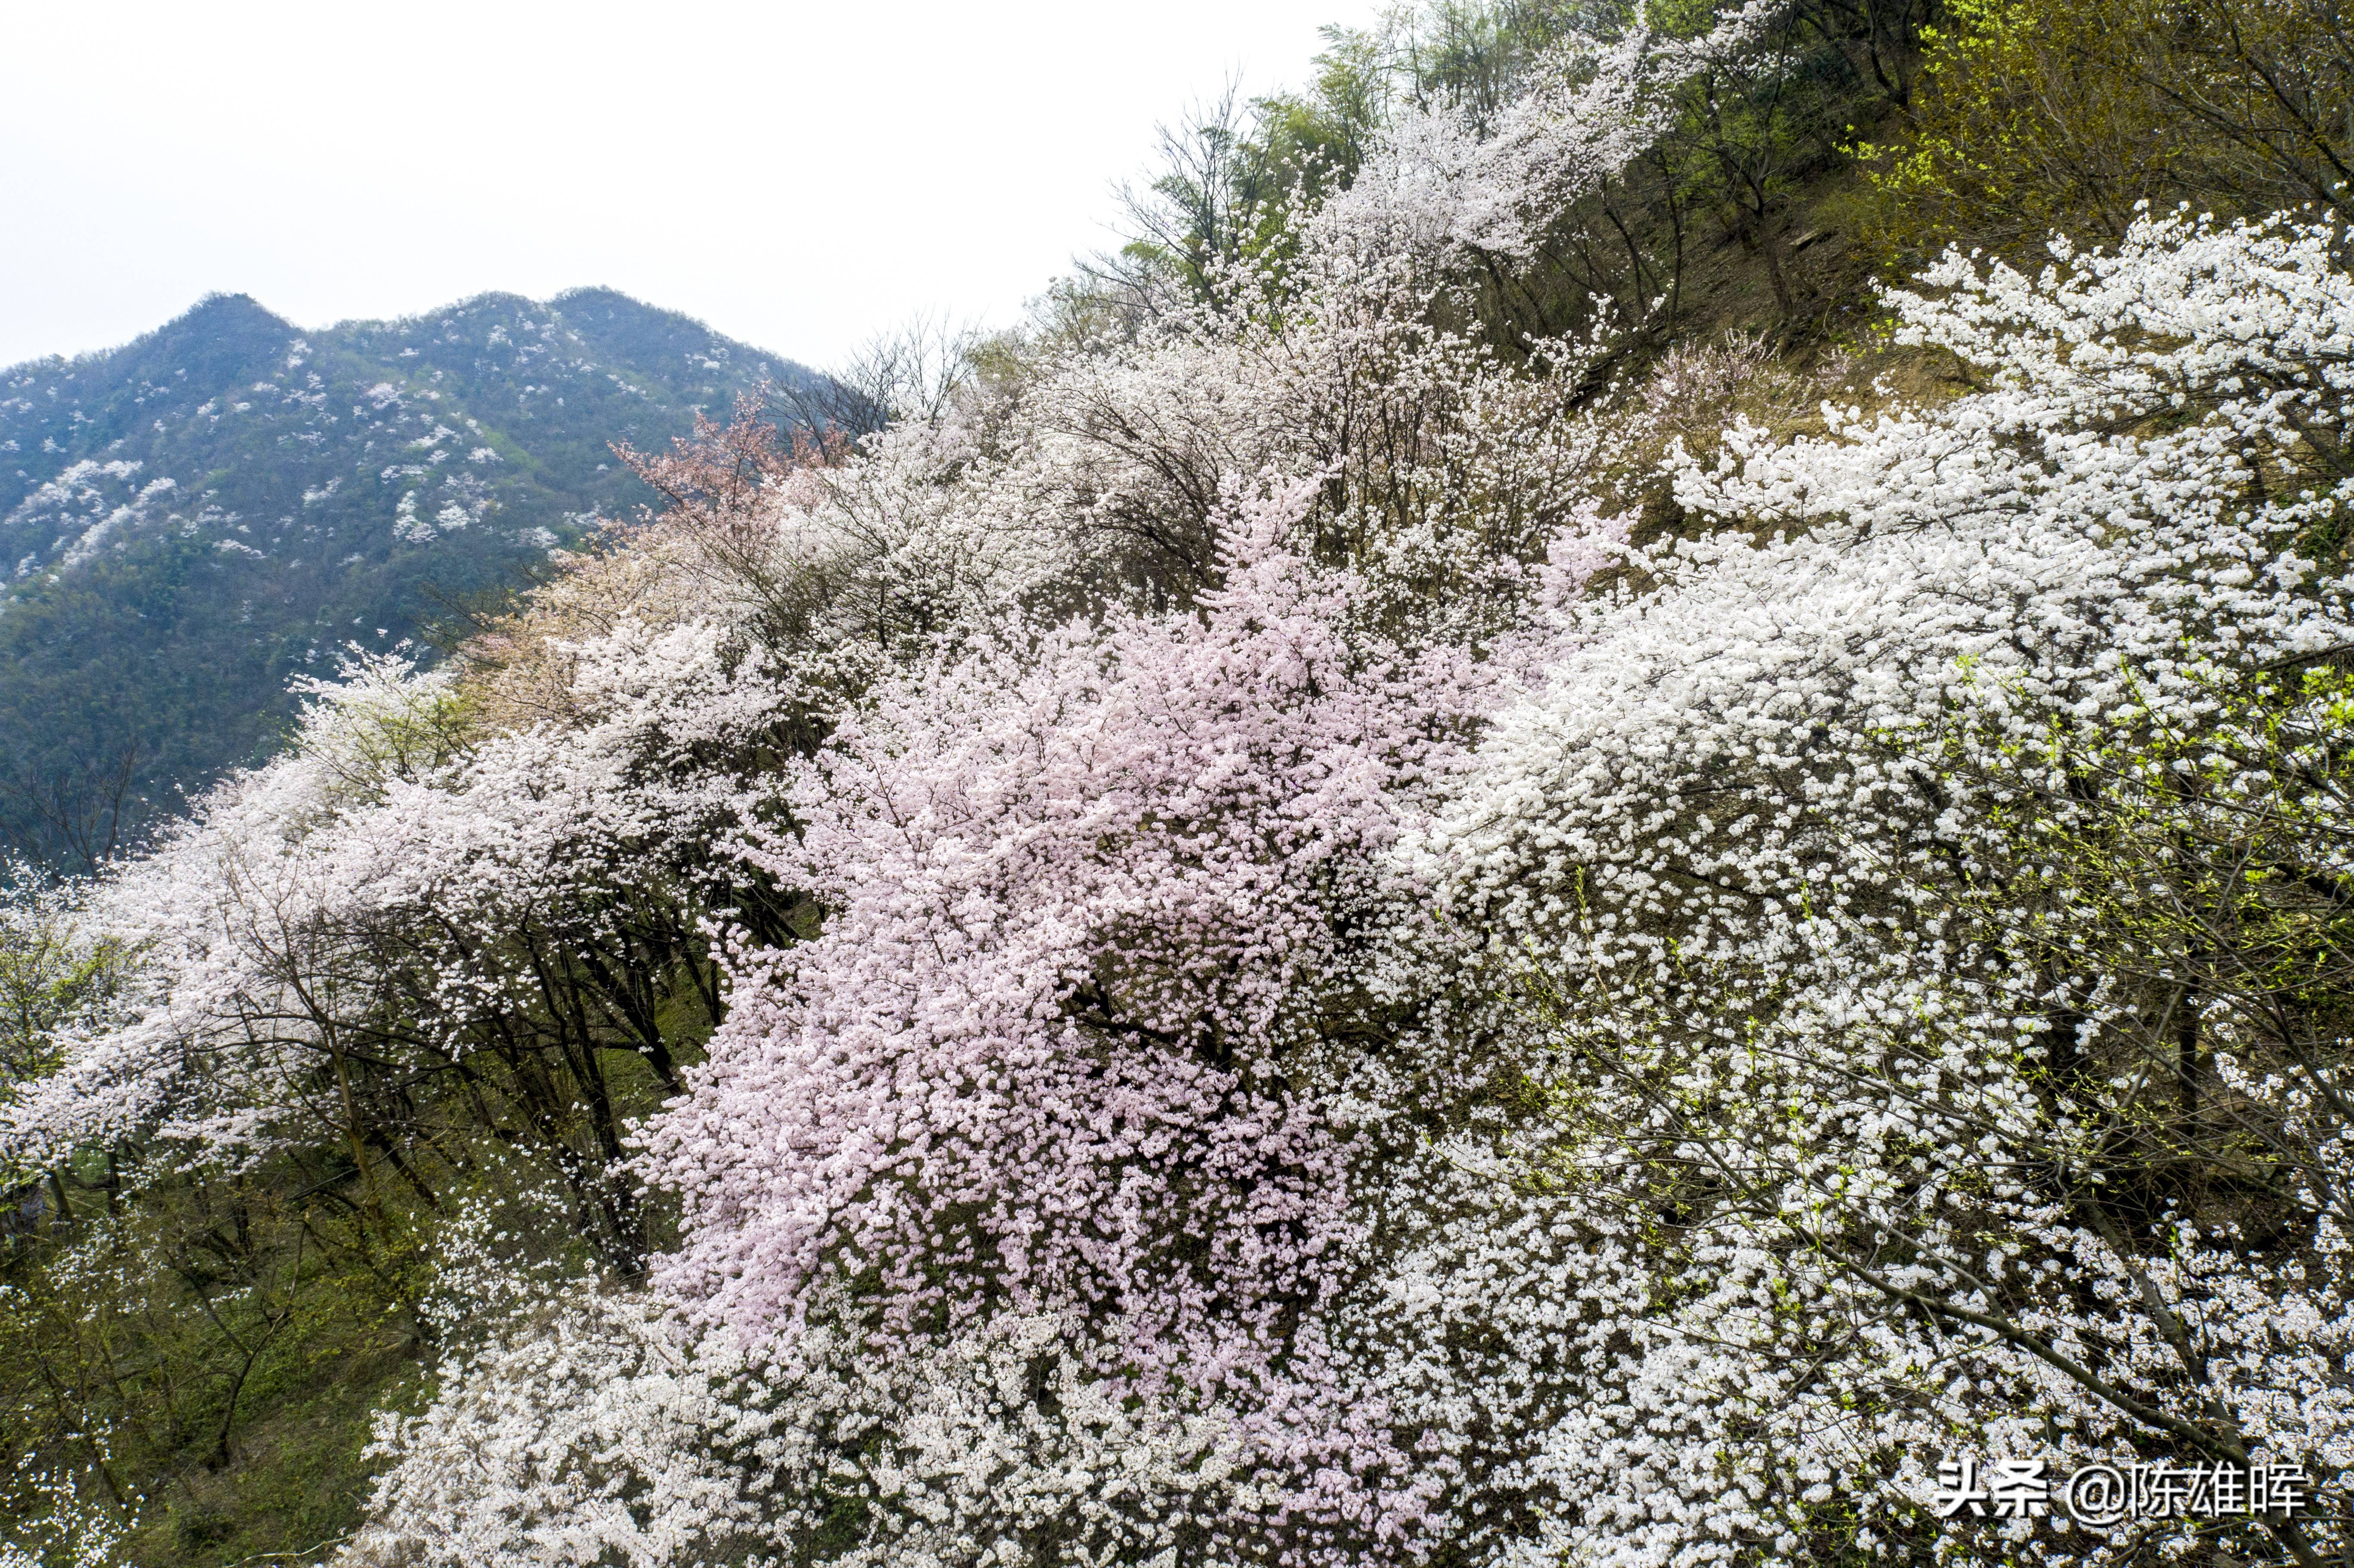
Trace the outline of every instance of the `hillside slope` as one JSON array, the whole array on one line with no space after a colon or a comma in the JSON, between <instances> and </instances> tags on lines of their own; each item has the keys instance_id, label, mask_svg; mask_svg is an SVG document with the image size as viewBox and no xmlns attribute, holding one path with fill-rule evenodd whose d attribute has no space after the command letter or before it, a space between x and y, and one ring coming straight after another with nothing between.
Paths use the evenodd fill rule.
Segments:
<instances>
[{"instance_id":1,"label":"hillside slope","mask_svg":"<svg viewBox=\"0 0 2354 1568\"><path fill-rule=\"evenodd\" d=\"M30 362L0 374L0 842L70 863L104 849L120 794L124 829L175 805L220 770L266 754L292 710L287 682L331 664L346 640L380 647L412 634L434 595L478 591L651 497L612 456L613 442L656 448L766 380L807 381L811 372L610 291L586 289L543 302L492 293L402 322L355 322L306 334L243 296L213 296L155 333L107 354Z\"/></svg>"}]
</instances>

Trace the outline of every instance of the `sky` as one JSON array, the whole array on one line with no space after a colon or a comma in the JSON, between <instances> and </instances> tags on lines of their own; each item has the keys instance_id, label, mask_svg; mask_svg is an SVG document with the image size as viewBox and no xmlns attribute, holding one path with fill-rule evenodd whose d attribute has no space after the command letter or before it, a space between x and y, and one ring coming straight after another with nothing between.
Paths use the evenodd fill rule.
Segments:
<instances>
[{"instance_id":1,"label":"sky","mask_svg":"<svg viewBox=\"0 0 2354 1568\"><path fill-rule=\"evenodd\" d=\"M1113 185L1147 165L1155 131L1237 77L1249 93L1305 82L1323 23L1364 21L1368 0L1193 0L1182 6L1040 1L866 5L689 0L642 5L356 0L161 5L0 0L0 364L113 346L162 324L209 291L246 292L301 327L415 313L491 290L542 298L573 286L610 285L773 353L822 367L920 313L981 324L1010 323L1073 256L1115 246Z\"/></svg>"}]
</instances>

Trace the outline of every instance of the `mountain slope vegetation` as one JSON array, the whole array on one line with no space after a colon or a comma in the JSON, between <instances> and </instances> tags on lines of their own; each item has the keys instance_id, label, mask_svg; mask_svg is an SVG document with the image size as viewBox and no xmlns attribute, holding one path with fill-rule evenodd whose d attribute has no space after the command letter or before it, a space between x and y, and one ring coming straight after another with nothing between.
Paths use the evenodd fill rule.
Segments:
<instances>
[{"instance_id":1,"label":"mountain slope vegetation","mask_svg":"<svg viewBox=\"0 0 2354 1568\"><path fill-rule=\"evenodd\" d=\"M610 291L583 290L544 303L490 294L415 319L302 332L242 296L217 296L139 342L105 354L17 365L0 376L0 830L21 850L83 867L232 766L253 763L275 747L292 716L290 683L328 672L347 642L380 648L415 635L441 603L493 591L653 499L610 450L617 441L656 450L767 382L806 386L807 372Z\"/></svg>"},{"instance_id":2,"label":"mountain slope vegetation","mask_svg":"<svg viewBox=\"0 0 2354 1568\"><path fill-rule=\"evenodd\" d=\"M489 614L442 659L364 646L306 687L283 751L229 776L146 849L80 878L24 878L2 912L0 1154L10 1183L0 1352L11 1563L1010 1566L2126 1564L2342 1562L2353 1549L2354 564L2354 281L2329 175L2354 108L2338 14L2327 5L1444 4L1335 31L1313 84L1179 126L1129 198L1132 242L1054 284L1015 331L885 343L786 440L756 409L629 463L660 510Z\"/></svg>"}]
</instances>

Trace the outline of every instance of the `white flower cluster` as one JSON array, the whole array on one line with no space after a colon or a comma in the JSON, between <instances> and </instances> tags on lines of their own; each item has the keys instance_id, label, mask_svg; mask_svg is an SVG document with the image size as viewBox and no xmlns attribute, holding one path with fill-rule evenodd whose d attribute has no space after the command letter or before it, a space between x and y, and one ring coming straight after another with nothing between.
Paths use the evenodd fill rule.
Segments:
<instances>
[{"instance_id":1,"label":"white flower cluster","mask_svg":"<svg viewBox=\"0 0 2354 1568\"><path fill-rule=\"evenodd\" d=\"M1581 1362L1580 1390L1522 1473L1578 1505L1536 1549L1598 1562L1813 1560L1833 1539L1886 1545L1909 1528L1937 1455L1955 1446L2126 1461L2150 1441L2338 1467L2354 1455L2339 1150L2334 1040L2268 1060L2261 1010L2223 993L2193 996L2213 1044L2208 1114L2276 1151L2284 1179L2253 1211L2202 1214L2192 1198L2104 1190L2137 1138L2193 1139L2197 1121L2151 1122L2129 969L2100 972L2098 900L2057 904L2028 800L2084 844L2176 841L2215 825L2212 808L2106 777L2142 735L2200 734L2238 682L2354 642L2345 584L2309 557L2349 498L2334 468L2354 298L2319 228L2214 228L2174 218L2144 223L2117 257L2070 257L2039 281L1950 259L1895 304L1910 339L1948 346L1998 375L1996 387L1931 410L1830 411L1831 435L1776 445L1735 429L1717 463L1687 465L1679 497L1739 529L1630 556L1644 588L1574 606L1541 683L1495 718L1470 777L1413 851L1447 892L1449 936L1485 957L1527 1063L1544 1063L1543 1139L1504 1138L1585 1249L1575 1330L1523 1331L1529 1360ZM2344 801L2291 787L2286 813L2315 845L2345 832ZM2111 1561L2106 1541L2043 1539L2046 1560ZM2190 958L2148 977L2184 1002Z\"/></svg>"}]
</instances>

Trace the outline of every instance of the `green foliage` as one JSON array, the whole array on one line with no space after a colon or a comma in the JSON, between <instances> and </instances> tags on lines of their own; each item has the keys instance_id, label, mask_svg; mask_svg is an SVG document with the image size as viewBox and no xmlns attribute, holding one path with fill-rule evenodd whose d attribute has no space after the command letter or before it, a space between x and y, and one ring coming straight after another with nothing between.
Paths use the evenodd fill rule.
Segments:
<instances>
[{"instance_id":1,"label":"green foliage","mask_svg":"<svg viewBox=\"0 0 2354 1568\"><path fill-rule=\"evenodd\" d=\"M16 1522L0 1537L73 1563L118 1532L125 1560L156 1564L218 1561L330 1539L351 1520L365 1481L358 1461L372 1409L414 1385L414 1248L374 1246L352 1220L347 1164L292 1154L235 1172L175 1170L129 1146L84 1150L55 1171L3 1172L9 1202L0 1234L0 1517ZM118 1001L132 958L112 942L84 943L62 892L24 878L0 914L0 1095L49 1069L57 1031L101 1016Z\"/></svg>"},{"instance_id":2,"label":"green foliage","mask_svg":"<svg viewBox=\"0 0 2354 1568\"><path fill-rule=\"evenodd\" d=\"M322 1050L311 1074L285 1086L290 1107L313 1106L318 1118L244 1165L183 1161L183 1146L150 1134L86 1150L16 1191L16 1233L0 1244L0 1516L35 1526L55 1510L40 1483L68 1477L80 1511L127 1531L122 1561L154 1568L237 1561L333 1542L356 1523L370 1484L372 1413L414 1407L430 1393L423 1369L469 1328L486 1255L505 1284L549 1268L568 1278L634 1270L668 1220L616 1180L617 1133L672 1092L642 1054L598 1029L592 971L613 954L568 956L544 978L547 1001L486 1021L477 1047L452 1052L440 1074L399 1069L367 1050ZM705 990L680 975L623 974L617 981L641 995L664 1058L692 1055L713 1023ZM52 1027L94 989L89 959L52 962L45 989ZM518 931L516 950L563 945L549 930ZM403 1028L401 1005L391 998L381 1026Z\"/></svg>"},{"instance_id":3,"label":"green foliage","mask_svg":"<svg viewBox=\"0 0 2354 1568\"><path fill-rule=\"evenodd\" d=\"M1976 846L1960 866L1951 906L1977 929L1998 934L2012 962L2058 989L2101 1000L2109 1017L2095 1060L2072 1039L2052 1040L2048 1091L2098 1132L2108 1205L2136 1221L2172 1212L2262 1251L2291 1242L2303 1192L2327 1190L2309 1144L2285 1133L2240 1086L2274 1073L2325 1082L2343 1060L2354 995L2354 886L2343 871L2354 837L2354 676L2336 654L2255 671L2205 668L2174 692L2151 691L2093 736L2057 724L2041 736L1963 732L1948 748L1947 772L1995 786L1990 819L2000 854ZM2233 1058L2230 1072L2217 1071L2218 1051Z\"/></svg>"},{"instance_id":4,"label":"green foliage","mask_svg":"<svg viewBox=\"0 0 2354 1568\"><path fill-rule=\"evenodd\" d=\"M1463 114L1471 125L1485 134L1504 105L1516 96L1548 49L1574 37L1626 26L1623 5L1563 3L1559 0L1436 0L1421 7L1393 9L1378 30L1335 32L1334 44L1349 43L1389 79L1389 95L1416 109L1446 108Z\"/></svg>"},{"instance_id":5,"label":"green foliage","mask_svg":"<svg viewBox=\"0 0 2354 1568\"><path fill-rule=\"evenodd\" d=\"M1723 233L1761 261L1779 314L1789 316L1798 305L1782 220L1805 177L1836 161L1840 130L1868 100L1868 90L1831 15L1802 5L1791 7L1763 48L1706 67L1680 96L1676 119L1653 156L1665 207L1713 216ZM1716 19L1709 5L1668 4L1652 7L1653 25L1687 36L1702 35Z\"/></svg>"},{"instance_id":6,"label":"green foliage","mask_svg":"<svg viewBox=\"0 0 2354 1568\"><path fill-rule=\"evenodd\" d=\"M2163 106L2120 49L2116 32L2134 26L2133 0L2091 0L2086 4L1988 4L1986 0L1949 0L1946 25L1926 34L1925 99L1902 141L1858 149L1868 164L1877 241L1891 256L1921 257L1963 238L2010 253L2056 230L2112 237L2123 233L2137 203L2163 196L2171 186L2168 168L2182 155L2179 145L2154 133L2165 119Z\"/></svg>"},{"instance_id":7,"label":"green foliage","mask_svg":"<svg viewBox=\"0 0 2354 1568\"><path fill-rule=\"evenodd\" d=\"M46 1234L10 1258L0 1296L0 1428L19 1483L0 1511L28 1520L42 1511L22 1481L43 1469L74 1474L90 1507L108 1509L131 1530L128 1561L156 1564L230 1561L264 1551L296 1551L346 1530L365 1492L364 1448L370 1410L417 1390L414 1245L387 1247L361 1223L334 1169L297 1158L235 1175L173 1175L80 1195L80 1207L51 1213Z\"/></svg>"},{"instance_id":8,"label":"green foliage","mask_svg":"<svg viewBox=\"0 0 2354 1568\"><path fill-rule=\"evenodd\" d=\"M24 874L16 888L0 895L0 1103L4 1103L12 1085L44 1075L55 1065L53 1042L57 1030L70 1020L101 1012L111 1001L121 983L126 955L112 940L84 944L72 930L56 895L39 877ZM0 1167L0 1183L12 1180L12 1173Z\"/></svg>"},{"instance_id":9,"label":"green foliage","mask_svg":"<svg viewBox=\"0 0 2354 1568\"><path fill-rule=\"evenodd\" d=\"M1319 98L1267 98L1244 105L1231 90L1178 126L1161 128L1161 169L1143 188L1124 187L1120 195L1133 231L1116 263L1127 280L1148 286L1172 282L1188 297L1215 302L1219 271L1236 262L1279 259L1288 254L1291 216L1355 168L1364 128L1338 116Z\"/></svg>"},{"instance_id":10,"label":"green foliage","mask_svg":"<svg viewBox=\"0 0 2354 1568\"><path fill-rule=\"evenodd\" d=\"M2311 202L2334 204L2349 174L2347 133L2354 62L2338 5L2327 0L2249 5L2248 0L1949 0L1944 23L1925 33L1925 90L1909 121L1883 143L1861 145L1871 198L1864 210L1876 249L1898 263L1959 242L2015 255L2032 251L2054 229L2088 242L2121 236L2140 203L2251 216Z\"/></svg>"}]
</instances>

